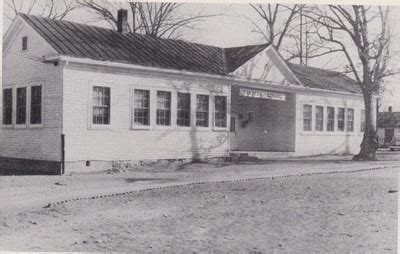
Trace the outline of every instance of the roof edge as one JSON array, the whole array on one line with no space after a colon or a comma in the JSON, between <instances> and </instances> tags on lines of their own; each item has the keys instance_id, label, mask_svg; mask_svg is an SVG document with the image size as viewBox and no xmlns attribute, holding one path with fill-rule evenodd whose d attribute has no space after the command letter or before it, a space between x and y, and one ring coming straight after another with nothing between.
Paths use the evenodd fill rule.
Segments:
<instances>
[{"instance_id":1,"label":"roof edge","mask_svg":"<svg viewBox=\"0 0 400 254\"><path fill-rule=\"evenodd\" d=\"M185 70L180 70L168 69L157 67L151 67L132 64L126 63L121 63L110 61L105 61L95 60L88 58L83 58L73 57L62 55L52 55L46 57L45 60L50 61L61 61L81 63L81 64L96 65L107 67L135 69L139 71L145 71L152 72L156 71L162 73L176 75L182 74L193 77L198 77L208 79L213 79L225 81L233 85L244 86L244 87L253 85L260 86L259 89L269 89L265 87L265 82L261 82L256 80L242 79L237 77L212 74L197 72L192 72ZM354 96L362 97L362 94L357 94L348 92L323 89L312 88L296 85L284 86L284 87L280 84L275 85L269 82L269 84L275 86L276 89L290 90L286 92L297 92L295 91L308 92L327 93L339 95ZM236 82L238 84L233 84L232 82Z\"/></svg>"}]
</instances>

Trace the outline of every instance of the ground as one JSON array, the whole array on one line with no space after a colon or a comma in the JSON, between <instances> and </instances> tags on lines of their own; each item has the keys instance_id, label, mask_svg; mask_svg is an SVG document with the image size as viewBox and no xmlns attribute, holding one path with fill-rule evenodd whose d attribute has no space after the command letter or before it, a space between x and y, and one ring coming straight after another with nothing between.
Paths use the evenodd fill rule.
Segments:
<instances>
[{"instance_id":1,"label":"ground","mask_svg":"<svg viewBox=\"0 0 400 254\"><path fill-rule=\"evenodd\" d=\"M398 176L400 153L380 153L381 162L359 163L340 158L307 158L300 160L264 162L236 165L189 165L175 169L167 168L112 174L103 173L66 176L4 176L0 178L1 190L0 203L10 204L0 209L0 249L12 251L120 251L158 253L185 253L189 252L208 253L367 253L397 253L397 220Z\"/></svg>"}]
</instances>

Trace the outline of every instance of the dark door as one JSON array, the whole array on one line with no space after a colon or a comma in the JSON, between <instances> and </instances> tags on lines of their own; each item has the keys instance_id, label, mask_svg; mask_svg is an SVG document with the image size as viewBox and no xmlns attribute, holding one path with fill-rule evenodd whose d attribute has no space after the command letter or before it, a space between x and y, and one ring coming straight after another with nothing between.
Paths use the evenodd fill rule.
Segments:
<instances>
[{"instance_id":1,"label":"dark door","mask_svg":"<svg viewBox=\"0 0 400 254\"><path fill-rule=\"evenodd\" d=\"M394 136L394 129L385 129L385 135L384 144L389 144L393 138Z\"/></svg>"}]
</instances>

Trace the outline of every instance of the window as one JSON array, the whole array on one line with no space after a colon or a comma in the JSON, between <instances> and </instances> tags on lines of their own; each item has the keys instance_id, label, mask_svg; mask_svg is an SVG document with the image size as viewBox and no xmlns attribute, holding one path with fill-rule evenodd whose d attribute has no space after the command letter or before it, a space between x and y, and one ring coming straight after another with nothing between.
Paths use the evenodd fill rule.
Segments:
<instances>
[{"instance_id":1,"label":"window","mask_svg":"<svg viewBox=\"0 0 400 254\"><path fill-rule=\"evenodd\" d=\"M17 88L17 96L16 115L16 124L25 124L26 122L26 91L27 91L26 87L19 87L21 88Z\"/></svg>"},{"instance_id":2,"label":"window","mask_svg":"<svg viewBox=\"0 0 400 254\"><path fill-rule=\"evenodd\" d=\"M361 110L361 113L360 126L361 124L360 128L360 132L365 132L365 110Z\"/></svg>"},{"instance_id":3,"label":"window","mask_svg":"<svg viewBox=\"0 0 400 254\"><path fill-rule=\"evenodd\" d=\"M324 118L323 107L321 106L316 106L316 118L315 127L316 131L323 131L323 116Z\"/></svg>"},{"instance_id":4,"label":"window","mask_svg":"<svg viewBox=\"0 0 400 254\"><path fill-rule=\"evenodd\" d=\"M6 89L3 89L3 124L6 125L11 125L12 123L12 89L10 88Z\"/></svg>"},{"instance_id":5,"label":"window","mask_svg":"<svg viewBox=\"0 0 400 254\"><path fill-rule=\"evenodd\" d=\"M311 131L312 127L311 123L312 121L312 106L310 105L304 105L303 108L303 130L306 131Z\"/></svg>"},{"instance_id":6,"label":"window","mask_svg":"<svg viewBox=\"0 0 400 254\"><path fill-rule=\"evenodd\" d=\"M226 127L227 125L227 119L226 121L227 115L227 105L226 96L215 96L215 126L218 127Z\"/></svg>"},{"instance_id":7,"label":"window","mask_svg":"<svg viewBox=\"0 0 400 254\"><path fill-rule=\"evenodd\" d=\"M23 38L22 36L22 50L27 50L28 48L28 40L27 42L28 37L24 36Z\"/></svg>"},{"instance_id":8,"label":"window","mask_svg":"<svg viewBox=\"0 0 400 254\"><path fill-rule=\"evenodd\" d=\"M135 89L134 92L134 124L137 125L143 125L148 126L150 123L149 119L150 105L150 91L148 90L143 90Z\"/></svg>"},{"instance_id":9,"label":"window","mask_svg":"<svg viewBox=\"0 0 400 254\"><path fill-rule=\"evenodd\" d=\"M352 132L354 131L354 109L347 109L347 131Z\"/></svg>"},{"instance_id":10,"label":"window","mask_svg":"<svg viewBox=\"0 0 400 254\"><path fill-rule=\"evenodd\" d=\"M204 127L208 127L209 125L208 121L209 115L209 96L207 95L197 95L196 108L196 126Z\"/></svg>"},{"instance_id":11,"label":"window","mask_svg":"<svg viewBox=\"0 0 400 254\"><path fill-rule=\"evenodd\" d=\"M190 118L191 102L190 93L178 93L177 98L178 99L177 106L177 125L180 126L184 126L189 127L190 125Z\"/></svg>"},{"instance_id":12,"label":"window","mask_svg":"<svg viewBox=\"0 0 400 254\"><path fill-rule=\"evenodd\" d=\"M345 117L345 109L343 108L338 108L338 112L337 121L338 121L337 123L338 131L344 131Z\"/></svg>"},{"instance_id":13,"label":"window","mask_svg":"<svg viewBox=\"0 0 400 254\"><path fill-rule=\"evenodd\" d=\"M161 91L157 91L157 112L156 121L157 125L168 126L170 125L171 121L171 92Z\"/></svg>"},{"instance_id":14,"label":"window","mask_svg":"<svg viewBox=\"0 0 400 254\"><path fill-rule=\"evenodd\" d=\"M327 107L327 131L333 132L334 130L334 125L335 111L334 107Z\"/></svg>"},{"instance_id":15,"label":"window","mask_svg":"<svg viewBox=\"0 0 400 254\"><path fill-rule=\"evenodd\" d=\"M92 112L93 119L93 124L106 125L110 124L110 88L106 87L93 86L93 114Z\"/></svg>"},{"instance_id":16,"label":"window","mask_svg":"<svg viewBox=\"0 0 400 254\"><path fill-rule=\"evenodd\" d=\"M42 87L40 86L32 86L31 89L31 104L30 123L33 124L41 124L42 120Z\"/></svg>"}]
</instances>

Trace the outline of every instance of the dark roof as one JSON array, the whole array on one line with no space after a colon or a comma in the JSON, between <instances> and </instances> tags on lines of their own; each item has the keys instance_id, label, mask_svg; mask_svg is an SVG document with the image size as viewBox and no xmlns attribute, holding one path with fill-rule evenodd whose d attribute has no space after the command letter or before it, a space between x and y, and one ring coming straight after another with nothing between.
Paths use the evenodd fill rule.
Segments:
<instances>
[{"instance_id":1,"label":"dark roof","mask_svg":"<svg viewBox=\"0 0 400 254\"><path fill-rule=\"evenodd\" d=\"M359 86L356 81L352 79L341 73L308 66L294 64L287 61L289 67L300 81L307 87L321 89L337 91L343 91L353 93L361 93L361 90Z\"/></svg>"},{"instance_id":2,"label":"dark roof","mask_svg":"<svg viewBox=\"0 0 400 254\"><path fill-rule=\"evenodd\" d=\"M229 48L225 48L226 61L228 70L228 74L232 72L252 58L267 47L267 43L262 45L251 46L237 47Z\"/></svg>"},{"instance_id":3,"label":"dark roof","mask_svg":"<svg viewBox=\"0 0 400 254\"><path fill-rule=\"evenodd\" d=\"M18 14L32 27L61 55L98 60L134 64L144 66L166 68L164 69L184 70L219 75L227 75L232 72L252 58L268 46L267 44L228 48L223 48L177 40L165 39L130 33L122 33L109 29L66 21L61 21L30 15ZM288 66L306 87L355 93L361 93L360 89L355 81L340 73L316 68L297 65L287 62Z\"/></svg>"},{"instance_id":4,"label":"dark roof","mask_svg":"<svg viewBox=\"0 0 400 254\"><path fill-rule=\"evenodd\" d=\"M377 127L380 128L391 128L400 127L400 112L380 112L378 113L377 122Z\"/></svg>"},{"instance_id":5,"label":"dark roof","mask_svg":"<svg viewBox=\"0 0 400 254\"><path fill-rule=\"evenodd\" d=\"M190 71L221 75L227 75L268 46L266 44L260 45L225 49L217 47L187 42L180 40L162 39L149 36L130 33L120 33L114 30L65 21L59 21L41 17L23 14L19 15L32 26L59 54L74 57L134 64L138 65Z\"/></svg>"}]
</instances>

